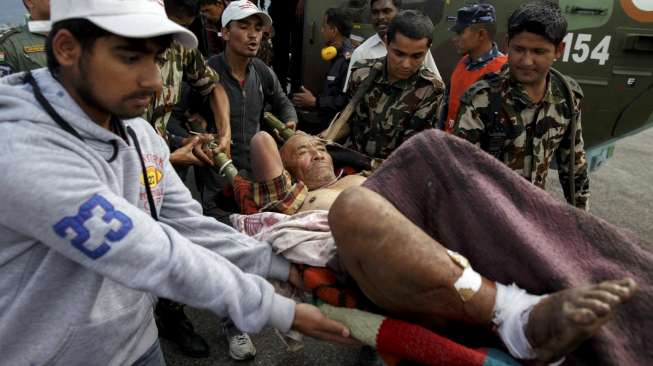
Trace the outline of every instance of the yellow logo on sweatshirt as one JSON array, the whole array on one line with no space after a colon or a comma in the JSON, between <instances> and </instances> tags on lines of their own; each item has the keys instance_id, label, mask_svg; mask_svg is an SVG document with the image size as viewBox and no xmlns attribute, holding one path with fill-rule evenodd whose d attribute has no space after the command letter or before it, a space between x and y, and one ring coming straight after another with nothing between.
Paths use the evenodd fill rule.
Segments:
<instances>
[{"instance_id":1,"label":"yellow logo on sweatshirt","mask_svg":"<svg viewBox=\"0 0 653 366\"><path fill-rule=\"evenodd\" d=\"M161 181L163 176L163 173L155 167L151 166L146 168L147 178L149 184L152 189L156 188ZM141 185L143 186L145 185L143 177L143 175L141 175L140 180Z\"/></svg>"}]
</instances>

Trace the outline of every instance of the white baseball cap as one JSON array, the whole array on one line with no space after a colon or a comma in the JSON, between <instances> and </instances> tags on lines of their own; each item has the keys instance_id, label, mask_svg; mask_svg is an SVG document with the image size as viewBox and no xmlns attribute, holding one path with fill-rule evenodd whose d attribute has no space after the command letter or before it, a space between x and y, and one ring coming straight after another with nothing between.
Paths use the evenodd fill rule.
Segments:
<instances>
[{"instance_id":1,"label":"white baseball cap","mask_svg":"<svg viewBox=\"0 0 653 366\"><path fill-rule=\"evenodd\" d=\"M173 35L174 39L186 47L191 48L197 47L198 41L194 34L183 27L168 19L164 6L163 0L50 0L50 12L51 16L49 21L30 21L28 27L34 33L49 32L53 23L70 19L86 19L102 29L119 36L130 38L150 38L168 34Z\"/></svg>"},{"instance_id":2,"label":"white baseball cap","mask_svg":"<svg viewBox=\"0 0 653 366\"><path fill-rule=\"evenodd\" d=\"M239 0L237 1L232 1L223 12L221 20L222 26L225 27L233 20L241 20L253 15L259 15L263 22L264 26L268 26L272 24L272 20L269 15L262 11L254 4L248 0Z\"/></svg>"}]
</instances>

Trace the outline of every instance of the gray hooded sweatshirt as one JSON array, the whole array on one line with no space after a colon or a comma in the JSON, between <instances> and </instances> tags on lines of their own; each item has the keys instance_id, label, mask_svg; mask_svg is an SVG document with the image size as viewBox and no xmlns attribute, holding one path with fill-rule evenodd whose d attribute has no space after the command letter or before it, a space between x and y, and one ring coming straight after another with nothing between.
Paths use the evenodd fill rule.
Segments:
<instances>
[{"instance_id":1,"label":"gray hooded sweatshirt","mask_svg":"<svg viewBox=\"0 0 653 366\"><path fill-rule=\"evenodd\" d=\"M295 303L274 293L273 287L260 276L287 280L289 264L272 253L270 247L241 234L211 218L202 216L200 205L194 201L169 162L169 152L165 143L145 121L139 118L123 121L124 126L130 126L138 136L147 169L147 179L143 180L140 162L132 140L127 141L93 122L45 68L33 73L45 96L59 114L84 138L83 142L58 126L37 102L29 85L22 82L23 73L0 79L0 365L129 365L157 341L152 309L155 296L167 298L231 318L242 331L256 332L267 324L286 332L292 324ZM150 183L160 222L150 217L144 182Z\"/></svg>"}]
</instances>

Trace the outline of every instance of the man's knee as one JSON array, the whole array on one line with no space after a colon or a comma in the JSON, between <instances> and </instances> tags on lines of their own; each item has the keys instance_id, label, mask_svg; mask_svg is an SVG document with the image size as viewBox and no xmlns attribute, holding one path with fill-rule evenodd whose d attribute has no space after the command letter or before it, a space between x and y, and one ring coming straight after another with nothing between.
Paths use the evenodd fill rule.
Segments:
<instances>
[{"instance_id":1,"label":"man's knee","mask_svg":"<svg viewBox=\"0 0 653 366\"><path fill-rule=\"evenodd\" d=\"M273 137L268 133L264 131L260 131L253 136L250 142L250 147L252 152L257 151L264 151L262 152L268 151L272 149L277 150L277 146L275 141Z\"/></svg>"},{"instance_id":2,"label":"man's knee","mask_svg":"<svg viewBox=\"0 0 653 366\"><path fill-rule=\"evenodd\" d=\"M259 182L271 180L281 175L283 171L283 166L275 140L269 133L261 131L254 135L250 142L250 157L253 175L254 179Z\"/></svg>"}]
</instances>

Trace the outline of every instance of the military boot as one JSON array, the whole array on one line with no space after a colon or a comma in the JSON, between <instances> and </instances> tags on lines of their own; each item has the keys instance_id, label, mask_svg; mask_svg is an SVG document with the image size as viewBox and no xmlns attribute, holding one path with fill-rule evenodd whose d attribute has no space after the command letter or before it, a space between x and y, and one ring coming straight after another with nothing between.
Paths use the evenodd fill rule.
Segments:
<instances>
[{"instance_id":1,"label":"military boot","mask_svg":"<svg viewBox=\"0 0 653 366\"><path fill-rule=\"evenodd\" d=\"M207 343L199 334L195 333L193 325L184 312L184 305L165 299L159 299L155 312L156 323L159 331L160 336L171 341L177 345L182 353L187 356L197 358L205 358L209 356L209 347Z\"/></svg>"}]
</instances>

